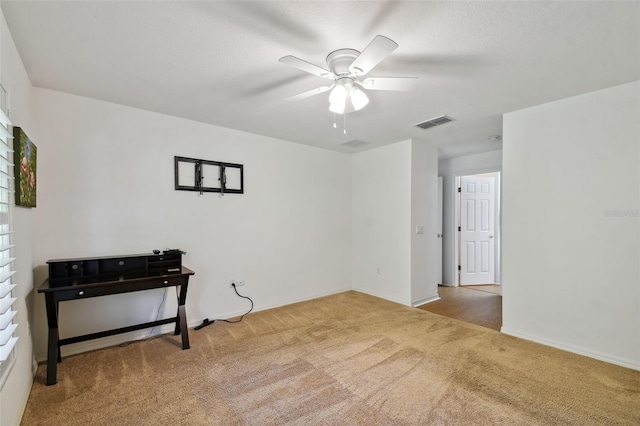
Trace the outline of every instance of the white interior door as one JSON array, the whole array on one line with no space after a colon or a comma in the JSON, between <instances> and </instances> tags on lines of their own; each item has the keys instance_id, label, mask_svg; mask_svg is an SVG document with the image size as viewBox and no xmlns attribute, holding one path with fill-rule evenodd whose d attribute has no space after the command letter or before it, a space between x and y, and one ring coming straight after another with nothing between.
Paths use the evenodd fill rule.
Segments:
<instances>
[{"instance_id":1,"label":"white interior door","mask_svg":"<svg viewBox=\"0 0 640 426\"><path fill-rule=\"evenodd\" d=\"M437 211L437 240L438 238L437 247L437 283L442 285L443 281L443 177L439 175L438 180L438 188Z\"/></svg>"},{"instance_id":2,"label":"white interior door","mask_svg":"<svg viewBox=\"0 0 640 426\"><path fill-rule=\"evenodd\" d=\"M495 231L495 177L486 177L465 176L461 177L461 191L460 206L461 210L460 233L460 285L485 284L493 284L495 280L495 263L494 259Z\"/></svg>"}]
</instances>

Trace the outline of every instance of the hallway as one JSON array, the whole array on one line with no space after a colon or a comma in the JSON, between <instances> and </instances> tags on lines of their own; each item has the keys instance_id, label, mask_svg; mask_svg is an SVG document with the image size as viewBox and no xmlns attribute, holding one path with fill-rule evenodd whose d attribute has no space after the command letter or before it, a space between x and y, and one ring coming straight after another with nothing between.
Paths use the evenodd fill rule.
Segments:
<instances>
[{"instance_id":1,"label":"hallway","mask_svg":"<svg viewBox=\"0 0 640 426\"><path fill-rule=\"evenodd\" d=\"M431 312L489 328L499 331L502 325L502 297L498 294L499 286L495 285L475 285L473 286L462 286L458 287L438 286L438 291L441 299L437 301L420 306L419 308Z\"/></svg>"}]
</instances>

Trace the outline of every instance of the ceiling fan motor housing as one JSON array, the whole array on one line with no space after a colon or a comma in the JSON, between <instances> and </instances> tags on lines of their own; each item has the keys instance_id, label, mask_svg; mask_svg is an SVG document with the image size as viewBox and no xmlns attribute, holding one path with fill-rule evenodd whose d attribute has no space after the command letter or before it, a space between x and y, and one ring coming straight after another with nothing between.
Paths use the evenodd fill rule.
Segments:
<instances>
[{"instance_id":1,"label":"ceiling fan motor housing","mask_svg":"<svg viewBox=\"0 0 640 426\"><path fill-rule=\"evenodd\" d=\"M340 49L330 53L326 59L327 64L329 68L335 75L340 76L346 76L351 74L349 67L360 54L360 52L354 49Z\"/></svg>"}]
</instances>

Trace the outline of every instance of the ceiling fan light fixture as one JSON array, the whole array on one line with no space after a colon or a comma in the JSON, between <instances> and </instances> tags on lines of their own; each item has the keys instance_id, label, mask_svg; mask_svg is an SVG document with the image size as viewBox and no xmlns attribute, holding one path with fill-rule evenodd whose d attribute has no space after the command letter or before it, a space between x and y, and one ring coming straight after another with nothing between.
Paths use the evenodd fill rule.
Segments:
<instances>
[{"instance_id":1,"label":"ceiling fan light fixture","mask_svg":"<svg viewBox=\"0 0 640 426\"><path fill-rule=\"evenodd\" d=\"M343 115L345 126L344 131L346 135L346 114L363 109L370 102L366 90L401 91L408 91L413 89L417 78L409 77L364 77L390 54L398 48L398 44L386 37L377 34L362 52L349 48L342 48L331 52L326 58L327 69L290 55L278 59L282 63L288 65L310 74L334 81L332 85L319 87L288 98L288 100L300 100L329 91L329 110L334 113L334 128L337 127L335 123L335 114Z\"/></svg>"},{"instance_id":2,"label":"ceiling fan light fixture","mask_svg":"<svg viewBox=\"0 0 640 426\"><path fill-rule=\"evenodd\" d=\"M344 98L341 99L331 103L330 104L329 110L332 112L339 114L343 114L345 110L345 105L346 103Z\"/></svg>"},{"instance_id":3,"label":"ceiling fan light fixture","mask_svg":"<svg viewBox=\"0 0 640 426\"><path fill-rule=\"evenodd\" d=\"M339 103L344 103L346 96L347 96L346 89L343 85L337 84L333 89L330 94L329 99L330 104Z\"/></svg>"},{"instance_id":4,"label":"ceiling fan light fixture","mask_svg":"<svg viewBox=\"0 0 640 426\"><path fill-rule=\"evenodd\" d=\"M369 99L363 91L358 88L354 86L351 91L350 96L351 101L353 106L356 111L358 111L365 107L369 103Z\"/></svg>"}]
</instances>

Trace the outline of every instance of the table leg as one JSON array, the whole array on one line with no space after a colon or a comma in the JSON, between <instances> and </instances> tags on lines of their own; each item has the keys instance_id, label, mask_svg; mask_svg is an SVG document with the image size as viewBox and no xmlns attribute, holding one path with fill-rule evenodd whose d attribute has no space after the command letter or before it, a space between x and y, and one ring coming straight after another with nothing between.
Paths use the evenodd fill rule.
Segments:
<instances>
[{"instance_id":1,"label":"table leg","mask_svg":"<svg viewBox=\"0 0 640 426\"><path fill-rule=\"evenodd\" d=\"M178 308L178 315L180 323L181 334L182 342L182 346L183 350L191 348L190 347L187 327L186 314L185 306L181 304Z\"/></svg>"},{"instance_id":2,"label":"table leg","mask_svg":"<svg viewBox=\"0 0 640 426\"><path fill-rule=\"evenodd\" d=\"M46 294L45 298L47 315L48 329L49 327L48 340L47 369L46 386L57 384L57 363L60 359L60 349L58 343L59 339L58 326L58 306L54 299L53 294Z\"/></svg>"},{"instance_id":3,"label":"table leg","mask_svg":"<svg viewBox=\"0 0 640 426\"><path fill-rule=\"evenodd\" d=\"M62 362L61 352L61 348L60 345L56 344L57 346L57 363ZM57 301L55 305L56 319L56 324L57 322L58 315L59 309L59 304ZM56 340L58 343L59 339L59 329L56 329Z\"/></svg>"},{"instance_id":4,"label":"table leg","mask_svg":"<svg viewBox=\"0 0 640 426\"><path fill-rule=\"evenodd\" d=\"M177 335L181 334L182 340L182 349L189 349L190 347L188 333L185 304L186 300L188 285L188 278L187 278L184 285L181 285L179 294L178 303L178 308L176 325L174 334Z\"/></svg>"},{"instance_id":5,"label":"table leg","mask_svg":"<svg viewBox=\"0 0 640 426\"><path fill-rule=\"evenodd\" d=\"M178 307L176 316L177 318L175 327L174 331L174 335L179 335L181 331L181 323L182 319L180 313L180 307L183 306L180 302L180 298L178 298Z\"/></svg>"}]
</instances>

